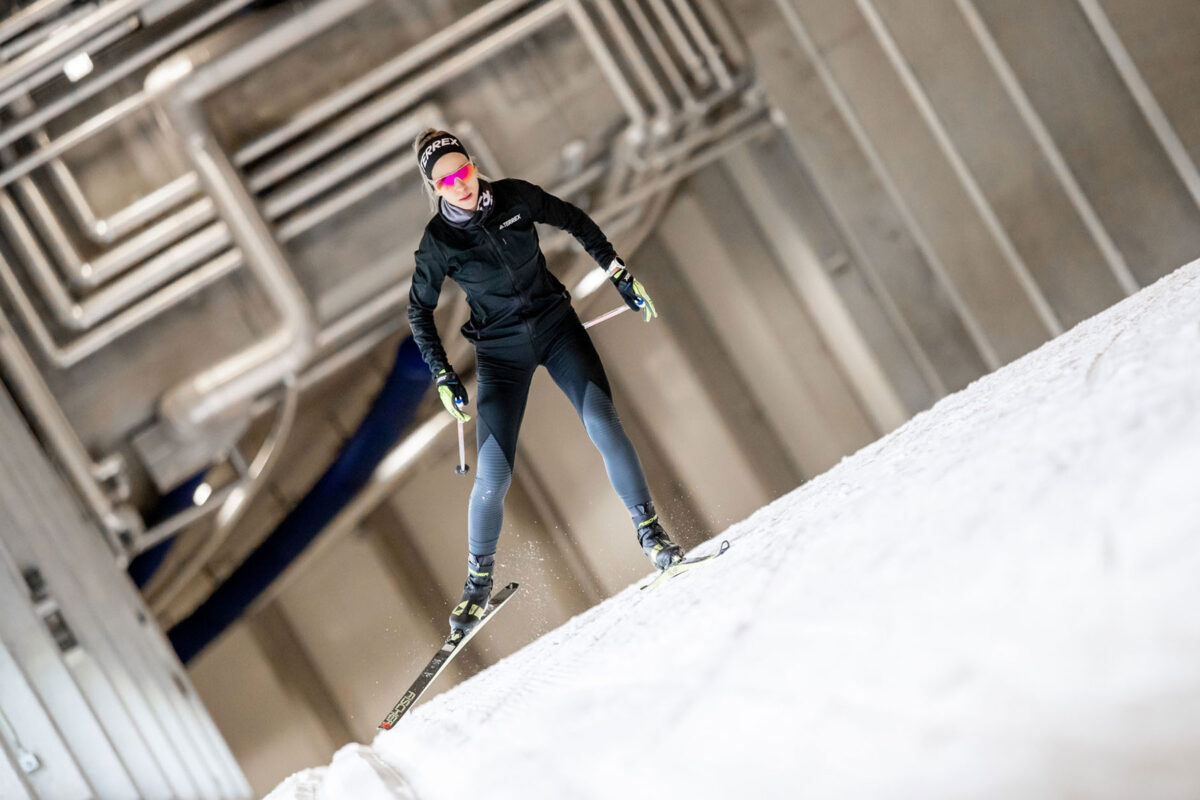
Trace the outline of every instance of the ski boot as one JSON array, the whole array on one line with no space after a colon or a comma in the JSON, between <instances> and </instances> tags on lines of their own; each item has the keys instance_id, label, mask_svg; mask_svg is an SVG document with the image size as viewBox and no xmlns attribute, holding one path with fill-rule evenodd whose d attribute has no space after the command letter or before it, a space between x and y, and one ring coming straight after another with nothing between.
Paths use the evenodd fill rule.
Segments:
<instances>
[{"instance_id":1,"label":"ski boot","mask_svg":"<svg viewBox=\"0 0 1200 800\"><path fill-rule=\"evenodd\" d=\"M493 585L494 556L480 556L468 555L468 576L460 603L454 609L449 618L452 633L467 633L479 623L488 604Z\"/></svg>"},{"instance_id":2,"label":"ski boot","mask_svg":"<svg viewBox=\"0 0 1200 800\"><path fill-rule=\"evenodd\" d=\"M658 515L652 503L638 504L632 508L633 521L636 527L638 538L644 552L657 569L662 570L684 559L684 551L680 546L671 541L666 532L658 521Z\"/></svg>"}]
</instances>

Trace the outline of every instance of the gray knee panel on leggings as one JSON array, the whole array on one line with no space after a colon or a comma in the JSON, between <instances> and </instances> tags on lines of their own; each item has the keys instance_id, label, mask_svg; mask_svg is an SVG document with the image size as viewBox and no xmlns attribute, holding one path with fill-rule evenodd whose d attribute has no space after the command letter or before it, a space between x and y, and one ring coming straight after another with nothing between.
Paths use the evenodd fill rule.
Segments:
<instances>
[{"instance_id":1,"label":"gray knee panel on leggings","mask_svg":"<svg viewBox=\"0 0 1200 800\"><path fill-rule=\"evenodd\" d=\"M511 484L512 478L511 467L495 436L489 436L478 451L476 475L469 502L469 552L476 555L491 555L495 553L502 523L504 498Z\"/></svg>"}]
</instances>

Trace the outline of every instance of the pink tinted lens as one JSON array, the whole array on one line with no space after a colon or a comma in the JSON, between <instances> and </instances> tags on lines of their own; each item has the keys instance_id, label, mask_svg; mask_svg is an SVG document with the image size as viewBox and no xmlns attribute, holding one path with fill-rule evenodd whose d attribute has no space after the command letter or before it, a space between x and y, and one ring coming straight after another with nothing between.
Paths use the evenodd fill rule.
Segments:
<instances>
[{"instance_id":1,"label":"pink tinted lens","mask_svg":"<svg viewBox=\"0 0 1200 800\"><path fill-rule=\"evenodd\" d=\"M468 179L471 173L472 164L468 163L458 170L454 172L450 173L438 180L438 186L442 188L449 188L453 186L456 181L464 181Z\"/></svg>"}]
</instances>

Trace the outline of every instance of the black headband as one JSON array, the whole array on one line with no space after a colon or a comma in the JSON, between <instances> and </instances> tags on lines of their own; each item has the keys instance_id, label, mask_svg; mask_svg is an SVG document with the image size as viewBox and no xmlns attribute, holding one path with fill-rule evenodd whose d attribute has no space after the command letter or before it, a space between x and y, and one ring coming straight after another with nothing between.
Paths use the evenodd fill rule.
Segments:
<instances>
[{"instance_id":1,"label":"black headband","mask_svg":"<svg viewBox=\"0 0 1200 800\"><path fill-rule=\"evenodd\" d=\"M459 139L448 133L442 132L439 136L428 143L420 152L418 159L419 165L427 180L432 180L432 170L439 157L448 153L458 152L469 158L469 154Z\"/></svg>"}]
</instances>

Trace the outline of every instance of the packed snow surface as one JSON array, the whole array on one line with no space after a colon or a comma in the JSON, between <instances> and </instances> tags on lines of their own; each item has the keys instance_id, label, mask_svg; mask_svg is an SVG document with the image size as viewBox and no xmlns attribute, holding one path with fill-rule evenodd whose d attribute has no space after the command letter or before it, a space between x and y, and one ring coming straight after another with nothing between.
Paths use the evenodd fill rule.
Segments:
<instances>
[{"instance_id":1,"label":"packed snow surface","mask_svg":"<svg viewBox=\"0 0 1200 800\"><path fill-rule=\"evenodd\" d=\"M717 537L734 543L727 554L648 593L632 586L455 689L420 705L394 730L338 751L331 765L297 773L270 797L352 799L731 798L1200 798L1200 262L1196 262L953 396ZM520 594L504 613L521 614Z\"/></svg>"}]
</instances>

